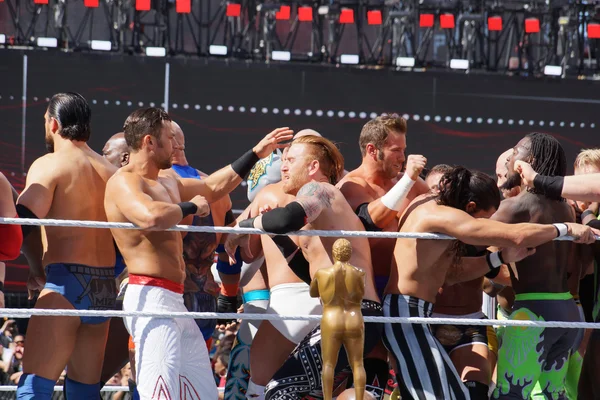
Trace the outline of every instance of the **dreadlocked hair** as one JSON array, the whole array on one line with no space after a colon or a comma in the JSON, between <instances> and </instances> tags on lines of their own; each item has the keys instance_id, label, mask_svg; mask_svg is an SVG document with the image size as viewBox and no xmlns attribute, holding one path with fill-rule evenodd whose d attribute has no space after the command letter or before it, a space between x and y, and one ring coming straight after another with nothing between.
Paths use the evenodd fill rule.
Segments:
<instances>
[{"instance_id":1,"label":"dreadlocked hair","mask_svg":"<svg viewBox=\"0 0 600 400\"><path fill-rule=\"evenodd\" d=\"M559 141L551 135L537 132L533 132L525 136L530 140L530 155L532 159L531 165L534 171L541 175L548 176L565 176L567 167L566 155ZM529 192L537 194L545 194L533 188L527 188ZM561 197L554 200L563 200Z\"/></svg>"},{"instance_id":2,"label":"dreadlocked hair","mask_svg":"<svg viewBox=\"0 0 600 400\"><path fill-rule=\"evenodd\" d=\"M530 142L530 152L532 159L531 165L534 171L541 175L548 176L565 176L567 168L566 156L563 148L558 140L549 134L535 132L526 135Z\"/></svg>"}]
</instances>

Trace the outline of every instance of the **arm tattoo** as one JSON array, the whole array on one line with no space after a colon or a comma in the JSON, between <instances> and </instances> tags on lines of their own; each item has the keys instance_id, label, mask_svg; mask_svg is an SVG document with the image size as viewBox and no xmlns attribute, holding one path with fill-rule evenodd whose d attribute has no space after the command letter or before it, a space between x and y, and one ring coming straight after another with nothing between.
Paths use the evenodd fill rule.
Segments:
<instances>
[{"instance_id":1,"label":"arm tattoo","mask_svg":"<svg viewBox=\"0 0 600 400\"><path fill-rule=\"evenodd\" d=\"M323 209L331 207L331 205L334 195L330 188L317 182L310 182L302 187L298 192L296 201L302 206L306 213L308 222L312 222L319 216Z\"/></svg>"}]
</instances>

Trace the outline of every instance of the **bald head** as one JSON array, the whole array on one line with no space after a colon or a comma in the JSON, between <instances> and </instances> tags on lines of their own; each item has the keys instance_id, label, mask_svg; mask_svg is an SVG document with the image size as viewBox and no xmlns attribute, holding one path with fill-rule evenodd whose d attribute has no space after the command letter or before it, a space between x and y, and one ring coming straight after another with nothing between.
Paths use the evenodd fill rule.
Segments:
<instances>
[{"instance_id":1,"label":"bald head","mask_svg":"<svg viewBox=\"0 0 600 400\"><path fill-rule=\"evenodd\" d=\"M112 164L119 168L128 164L129 160L130 149L127 145L124 135L125 134L121 132L114 135L108 140L103 148L102 152L104 157Z\"/></svg>"},{"instance_id":2,"label":"bald head","mask_svg":"<svg viewBox=\"0 0 600 400\"><path fill-rule=\"evenodd\" d=\"M181 128L175 121L171 121L173 131L175 135L175 139L177 142L181 147L185 147L185 137L183 132Z\"/></svg>"},{"instance_id":3,"label":"bald head","mask_svg":"<svg viewBox=\"0 0 600 400\"><path fill-rule=\"evenodd\" d=\"M349 388L351 389L347 389L343 392L337 397L337 400L356 400L356 393L354 388ZM363 397L364 400L375 400L375 396L369 392L365 390Z\"/></svg>"},{"instance_id":4,"label":"bald head","mask_svg":"<svg viewBox=\"0 0 600 400\"><path fill-rule=\"evenodd\" d=\"M498 159L496 164L496 168L497 186L500 187L505 183L507 179L507 175L508 171L506 165L509 157L512 153L514 149L508 149L500 155Z\"/></svg>"}]
</instances>

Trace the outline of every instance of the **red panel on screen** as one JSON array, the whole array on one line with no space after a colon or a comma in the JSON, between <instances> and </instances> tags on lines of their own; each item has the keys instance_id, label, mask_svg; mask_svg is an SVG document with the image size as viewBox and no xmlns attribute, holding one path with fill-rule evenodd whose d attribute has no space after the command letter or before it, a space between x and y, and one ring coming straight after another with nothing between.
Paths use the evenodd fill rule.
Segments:
<instances>
[{"instance_id":1,"label":"red panel on screen","mask_svg":"<svg viewBox=\"0 0 600 400\"><path fill-rule=\"evenodd\" d=\"M48 4L48 0L34 0L34 3L37 4Z\"/></svg>"},{"instance_id":2,"label":"red panel on screen","mask_svg":"<svg viewBox=\"0 0 600 400\"><path fill-rule=\"evenodd\" d=\"M279 10L276 14L276 20L288 20L290 19L291 11L291 7L287 5L282 5Z\"/></svg>"},{"instance_id":3,"label":"red panel on screen","mask_svg":"<svg viewBox=\"0 0 600 400\"><path fill-rule=\"evenodd\" d=\"M420 14L419 25L420 27L424 28L433 27L434 23L434 15L432 14Z\"/></svg>"},{"instance_id":4,"label":"red panel on screen","mask_svg":"<svg viewBox=\"0 0 600 400\"><path fill-rule=\"evenodd\" d=\"M299 21L305 22L309 22L313 20L312 9L312 7L298 7L298 17Z\"/></svg>"},{"instance_id":5,"label":"red panel on screen","mask_svg":"<svg viewBox=\"0 0 600 400\"><path fill-rule=\"evenodd\" d=\"M84 3L85 7L92 8L97 8L99 5L99 0L84 0Z\"/></svg>"},{"instance_id":6,"label":"red panel on screen","mask_svg":"<svg viewBox=\"0 0 600 400\"><path fill-rule=\"evenodd\" d=\"M587 33L588 31L588 38L593 39L600 39L600 24L596 23L592 23L588 25Z\"/></svg>"},{"instance_id":7,"label":"red panel on screen","mask_svg":"<svg viewBox=\"0 0 600 400\"><path fill-rule=\"evenodd\" d=\"M344 24L353 24L354 22L354 10L350 9L342 9L339 18L339 23Z\"/></svg>"},{"instance_id":8,"label":"red panel on screen","mask_svg":"<svg viewBox=\"0 0 600 400\"><path fill-rule=\"evenodd\" d=\"M443 29L451 29L455 28L455 19L453 14L444 14L440 15L440 27Z\"/></svg>"},{"instance_id":9,"label":"red panel on screen","mask_svg":"<svg viewBox=\"0 0 600 400\"><path fill-rule=\"evenodd\" d=\"M179 13L190 13L191 11L191 0L176 0L176 12Z\"/></svg>"},{"instance_id":10,"label":"red panel on screen","mask_svg":"<svg viewBox=\"0 0 600 400\"><path fill-rule=\"evenodd\" d=\"M367 17L369 26L370 25L381 25L382 23L382 14L380 10L373 10L367 12Z\"/></svg>"},{"instance_id":11,"label":"red panel on screen","mask_svg":"<svg viewBox=\"0 0 600 400\"><path fill-rule=\"evenodd\" d=\"M150 0L136 0L136 11L149 11L150 9Z\"/></svg>"},{"instance_id":12,"label":"red panel on screen","mask_svg":"<svg viewBox=\"0 0 600 400\"><path fill-rule=\"evenodd\" d=\"M501 17L499 16L493 16L488 18L488 29L491 31L501 31L503 27L503 22Z\"/></svg>"},{"instance_id":13,"label":"red panel on screen","mask_svg":"<svg viewBox=\"0 0 600 400\"><path fill-rule=\"evenodd\" d=\"M525 32L528 33L536 33L540 31L540 23L539 19L535 18L527 18L525 21Z\"/></svg>"}]
</instances>

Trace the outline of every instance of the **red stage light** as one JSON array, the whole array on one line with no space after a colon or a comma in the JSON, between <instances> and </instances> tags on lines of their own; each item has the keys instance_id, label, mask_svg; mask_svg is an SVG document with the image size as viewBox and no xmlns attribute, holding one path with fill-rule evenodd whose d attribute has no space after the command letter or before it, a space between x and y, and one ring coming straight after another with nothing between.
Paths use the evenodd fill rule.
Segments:
<instances>
[{"instance_id":1,"label":"red stage light","mask_svg":"<svg viewBox=\"0 0 600 400\"><path fill-rule=\"evenodd\" d=\"M179 13L191 13L191 0L176 0L176 12Z\"/></svg>"},{"instance_id":2,"label":"red stage light","mask_svg":"<svg viewBox=\"0 0 600 400\"><path fill-rule=\"evenodd\" d=\"M455 27L455 19L453 14L444 14L440 15L440 27L443 29L454 29Z\"/></svg>"},{"instance_id":3,"label":"red stage light","mask_svg":"<svg viewBox=\"0 0 600 400\"><path fill-rule=\"evenodd\" d=\"M289 20L290 18L291 11L291 7L287 5L282 5L279 10L276 14L276 20Z\"/></svg>"},{"instance_id":4,"label":"red stage light","mask_svg":"<svg viewBox=\"0 0 600 400\"><path fill-rule=\"evenodd\" d=\"M312 7L302 6L303 7L298 7L298 17L299 21L304 22L309 22L313 20L313 11Z\"/></svg>"},{"instance_id":5,"label":"red stage light","mask_svg":"<svg viewBox=\"0 0 600 400\"><path fill-rule=\"evenodd\" d=\"M354 10L344 8L346 9L342 9L339 18L339 23L344 24L353 24L354 22Z\"/></svg>"},{"instance_id":6,"label":"red stage light","mask_svg":"<svg viewBox=\"0 0 600 400\"><path fill-rule=\"evenodd\" d=\"M228 3L230 4L227 4L226 12L226 16L229 17L239 17L241 13L241 4L232 3Z\"/></svg>"},{"instance_id":7,"label":"red stage light","mask_svg":"<svg viewBox=\"0 0 600 400\"><path fill-rule=\"evenodd\" d=\"M419 25L422 28L426 28L433 27L434 23L434 15L432 14L420 14Z\"/></svg>"},{"instance_id":8,"label":"red stage light","mask_svg":"<svg viewBox=\"0 0 600 400\"><path fill-rule=\"evenodd\" d=\"M503 27L503 22L501 17L499 16L492 16L488 18L488 30L491 31L501 31Z\"/></svg>"},{"instance_id":9,"label":"red stage light","mask_svg":"<svg viewBox=\"0 0 600 400\"><path fill-rule=\"evenodd\" d=\"M540 30L540 23L539 19L535 18L527 18L525 21L525 32L529 34L530 33L538 33Z\"/></svg>"},{"instance_id":10,"label":"red stage light","mask_svg":"<svg viewBox=\"0 0 600 400\"><path fill-rule=\"evenodd\" d=\"M367 17L369 26L370 25L381 25L382 23L382 14L380 10L372 10L367 12Z\"/></svg>"}]
</instances>

